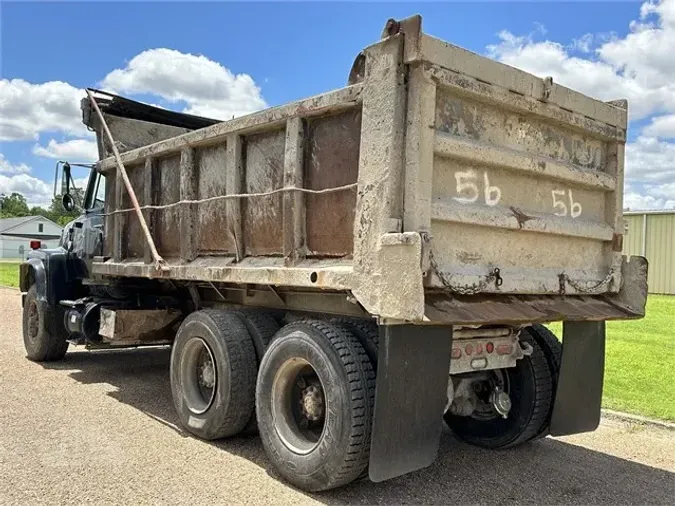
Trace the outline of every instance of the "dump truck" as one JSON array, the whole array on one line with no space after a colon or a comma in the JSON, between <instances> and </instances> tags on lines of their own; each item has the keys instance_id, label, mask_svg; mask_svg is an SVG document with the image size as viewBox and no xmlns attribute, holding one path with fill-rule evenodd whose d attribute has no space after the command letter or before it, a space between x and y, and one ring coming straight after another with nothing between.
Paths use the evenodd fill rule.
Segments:
<instances>
[{"instance_id":1,"label":"dump truck","mask_svg":"<svg viewBox=\"0 0 675 506\"><path fill-rule=\"evenodd\" d=\"M205 441L258 431L271 465L284 480L312 493L337 487L365 477L378 483L431 465L437 456L443 423L462 441L489 449L513 447L540 439L595 430L599 422L604 370L605 322L645 316L647 261L643 258L622 256L624 151L627 127L627 101L603 102L422 33L420 16L386 22L380 40L358 53L344 88L225 121L181 114L89 88L82 100L83 122L96 133L100 159L91 169L83 203L76 202L70 164L63 164L59 192L67 209L82 207L82 214L65 228L58 249L34 249L20 269L25 347L30 361L61 360L71 344L92 350L144 346L171 346L169 380L177 417L185 431ZM544 324L562 320L562 343Z\"/></svg>"}]
</instances>

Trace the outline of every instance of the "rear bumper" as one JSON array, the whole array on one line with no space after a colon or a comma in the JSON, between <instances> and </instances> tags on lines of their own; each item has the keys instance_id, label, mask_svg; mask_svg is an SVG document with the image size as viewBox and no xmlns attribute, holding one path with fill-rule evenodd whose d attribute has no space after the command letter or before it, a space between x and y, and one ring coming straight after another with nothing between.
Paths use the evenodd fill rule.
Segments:
<instances>
[{"instance_id":1,"label":"rear bumper","mask_svg":"<svg viewBox=\"0 0 675 506\"><path fill-rule=\"evenodd\" d=\"M428 293L425 298L425 315L432 324L476 325L485 324L512 324L542 323L554 321L597 321L629 319L638 319L644 316L647 297L647 261L644 257L632 256L629 261L624 257L622 265L622 286L617 294L581 295L534 295L528 296L506 295L481 295L463 296L444 293Z\"/></svg>"}]
</instances>

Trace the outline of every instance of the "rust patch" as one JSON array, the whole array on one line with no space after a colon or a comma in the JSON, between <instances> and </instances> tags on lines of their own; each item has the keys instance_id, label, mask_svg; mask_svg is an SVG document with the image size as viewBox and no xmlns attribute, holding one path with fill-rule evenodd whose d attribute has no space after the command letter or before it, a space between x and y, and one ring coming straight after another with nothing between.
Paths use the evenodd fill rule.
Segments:
<instances>
[{"instance_id":1,"label":"rust patch","mask_svg":"<svg viewBox=\"0 0 675 506\"><path fill-rule=\"evenodd\" d=\"M130 258L144 258L145 241L140 224L139 220L135 213L131 212L126 215L125 224L122 237L124 256ZM136 195L141 206L145 204L144 199L144 166L139 166L127 167L128 176L132 187ZM132 204L128 193L125 188L122 195L122 208L131 208Z\"/></svg>"},{"instance_id":2,"label":"rust patch","mask_svg":"<svg viewBox=\"0 0 675 506\"><path fill-rule=\"evenodd\" d=\"M517 208L513 206L510 206L510 209L518 222L519 228L521 228L522 230L523 225L528 221L535 219L535 218L524 213Z\"/></svg>"},{"instance_id":3,"label":"rust patch","mask_svg":"<svg viewBox=\"0 0 675 506\"><path fill-rule=\"evenodd\" d=\"M482 260L482 256L480 253L474 252L464 251L457 253L457 258L460 263L467 264L478 264Z\"/></svg>"},{"instance_id":4,"label":"rust patch","mask_svg":"<svg viewBox=\"0 0 675 506\"><path fill-rule=\"evenodd\" d=\"M360 109L332 116L309 121L306 137L304 187L312 189L321 189L353 183L357 181L358 175L361 117ZM337 193L306 196L306 221L307 247L311 255L322 256L344 256L352 253L354 239L353 235L356 201L356 189Z\"/></svg>"},{"instance_id":5,"label":"rust patch","mask_svg":"<svg viewBox=\"0 0 675 506\"><path fill-rule=\"evenodd\" d=\"M439 100L437 107L436 129L462 137L480 140L485 129L480 112L472 103L445 93Z\"/></svg>"},{"instance_id":6,"label":"rust patch","mask_svg":"<svg viewBox=\"0 0 675 506\"><path fill-rule=\"evenodd\" d=\"M203 202L198 207L198 248L201 253L225 254L234 252L234 242L230 233L228 232L231 228L227 218L227 204L226 200ZM197 150L198 175L199 182L198 197L202 199L226 194L226 184L225 169L227 152L225 143L214 146L206 147Z\"/></svg>"},{"instance_id":7,"label":"rust patch","mask_svg":"<svg viewBox=\"0 0 675 506\"><path fill-rule=\"evenodd\" d=\"M244 189L245 193L265 192L283 187L283 170L285 151L285 129L248 136L245 141L245 160ZM282 209L282 194L277 194L269 196L242 200L243 221L243 230L246 255L266 255L283 254Z\"/></svg>"},{"instance_id":8,"label":"rust patch","mask_svg":"<svg viewBox=\"0 0 675 506\"><path fill-rule=\"evenodd\" d=\"M614 252L621 252L623 249L623 235L621 234L615 233L613 234L612 243L612 248Z\"/></svg>"},{"instance_id":9,"label":"rust patch","mask_svg":"<svg viewBox=\"0 0 675 506\"><path fill-rule=\"evenodd\" d=\"M158 210L156 240L158 249L161 255L168 257L178 255L180 251L179 212L179 207L173 207L173 208ZM160 189L158 201L159 204L168 204L176 202L180 199L180 171L179 173L180 155L158 160L157 165L158 185Z\"/></svg>"},{"instance_id":10,"label":"rust patch","mask_svg":"<svg viewBox=\"0 0 675 506\"><path fill-rule=\"evenodd\" d=\"M514 324L526 322L546 322L563 320L584 321L596 321L618 319L629 319L642 317L638 311L617 305L614 301L602 296L576 296L572 297L546 296L507 296L501 295L483 296L479 295L469 296L451 296L439 293L428 293L425 298L425 315L433 322L450 322L454 324Z\"/></svg>"},{"instance_id":11,"label":"rust patch","mask_svg":"<svg viewBox=\"0 0 675 506\"><path fill-rule=\"evenodd\" d=\"M104 235L103 256L108 257L113 257L114 235L114 215L105 216ZM116 175L115 171L105 174L105 209L107 213L114 209L115 201Z\"/></svg>"}]
</instances>

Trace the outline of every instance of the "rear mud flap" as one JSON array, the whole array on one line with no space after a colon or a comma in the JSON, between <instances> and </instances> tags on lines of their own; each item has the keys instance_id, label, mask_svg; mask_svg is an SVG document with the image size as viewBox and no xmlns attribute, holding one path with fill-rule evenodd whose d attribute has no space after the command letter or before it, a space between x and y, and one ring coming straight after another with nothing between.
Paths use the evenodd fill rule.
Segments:
<instances>
[{"instance_id":1,"label":"rear mud flap","mask_svg":"<svg viewBox=\"0 0 675 506\"><path fill-rule=\"evenodd\" d=\"M443 421L442 417L446 403L452 341L452 327L438 326L393 325L380 327L376 396L370 456L369 474L371 481L380 482L429 466L437 457Z\"/></svg>"},{"instance_id":2,"label":"rear mud flap","mask_svg":"<svg viewBox=\"0 0 675 506\"><path fill-rule=\"evenodd\" d=\"M563 342L561 366L550 426L550 433L553 437L592 431L599 427L604 373L605 347L605 321L598 322L563 322Z\"/></svg>"}]
</instances>

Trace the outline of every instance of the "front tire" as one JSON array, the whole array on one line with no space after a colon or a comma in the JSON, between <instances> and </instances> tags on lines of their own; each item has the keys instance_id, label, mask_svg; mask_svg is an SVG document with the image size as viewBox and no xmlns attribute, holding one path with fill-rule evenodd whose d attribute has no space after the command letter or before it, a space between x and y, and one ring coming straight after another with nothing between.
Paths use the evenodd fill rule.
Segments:
<instances>
[{"instance_id":1,"label":"front tire","mask_svg":"<svg viewBox=\"0 0 675 506\"><path fill-rule=\"evenodd\" d=\"M43 362L61 360L65 355L69 345L66 339L68 335L63 323L63 311L58 307L52 307L45 301L38 298L36 286L32 285L26 294L23 311L23 340L28 359L37 362Z\"/></svg>"},{"instance_id":2,"label":"front tire","mask_svg":"<svg viewBox=\"0 0 675 506\"><path fill-rule=\"evenodd\" d=\"M181 324L172 348L170 374L174 404L181 423L190 433L202 439L211 440L235 435L243 430L251 418L254 408L254 400L256 365L256 355L251 337L239 316L230 312L210 309L193 312Z\"/></svg>"},{"instance_id":3,"label":"front tire","mask_svg":"<svg viewBox=\"0 0 675 506\"><path fill-rule=\"evenodd\" d=\"M457 437L470 444L490 449L507 448L527 442L537 435L548 419L552 403L553 387L549 365L540 345L528 332L521 332L520 340L531 345L533 350L531 355L518 360L515 367L493 371L492 374L500 374L508 386L507 392L511 399L512 405L506 419L494 412L492 417L485 413L476 413L470 416L459 416L446 412L443 419Z\"/></svg>"},{"instance_id":4,"label":"front tire","mask_svg":"<svg viewBox=\"0 0 675 506\"><path fill-rule=\"evenodd\" d=\"M315 492L339 487L357 479L368 466L371 429L375 392L375 374L371 363L363 347L355 337L342 327L325 322L306 320L287 325L277 333L260 365L256 389L256 408L259 431L267 455L278 472L289 482L306 491Z\"/></svg>"}]
</instances>

